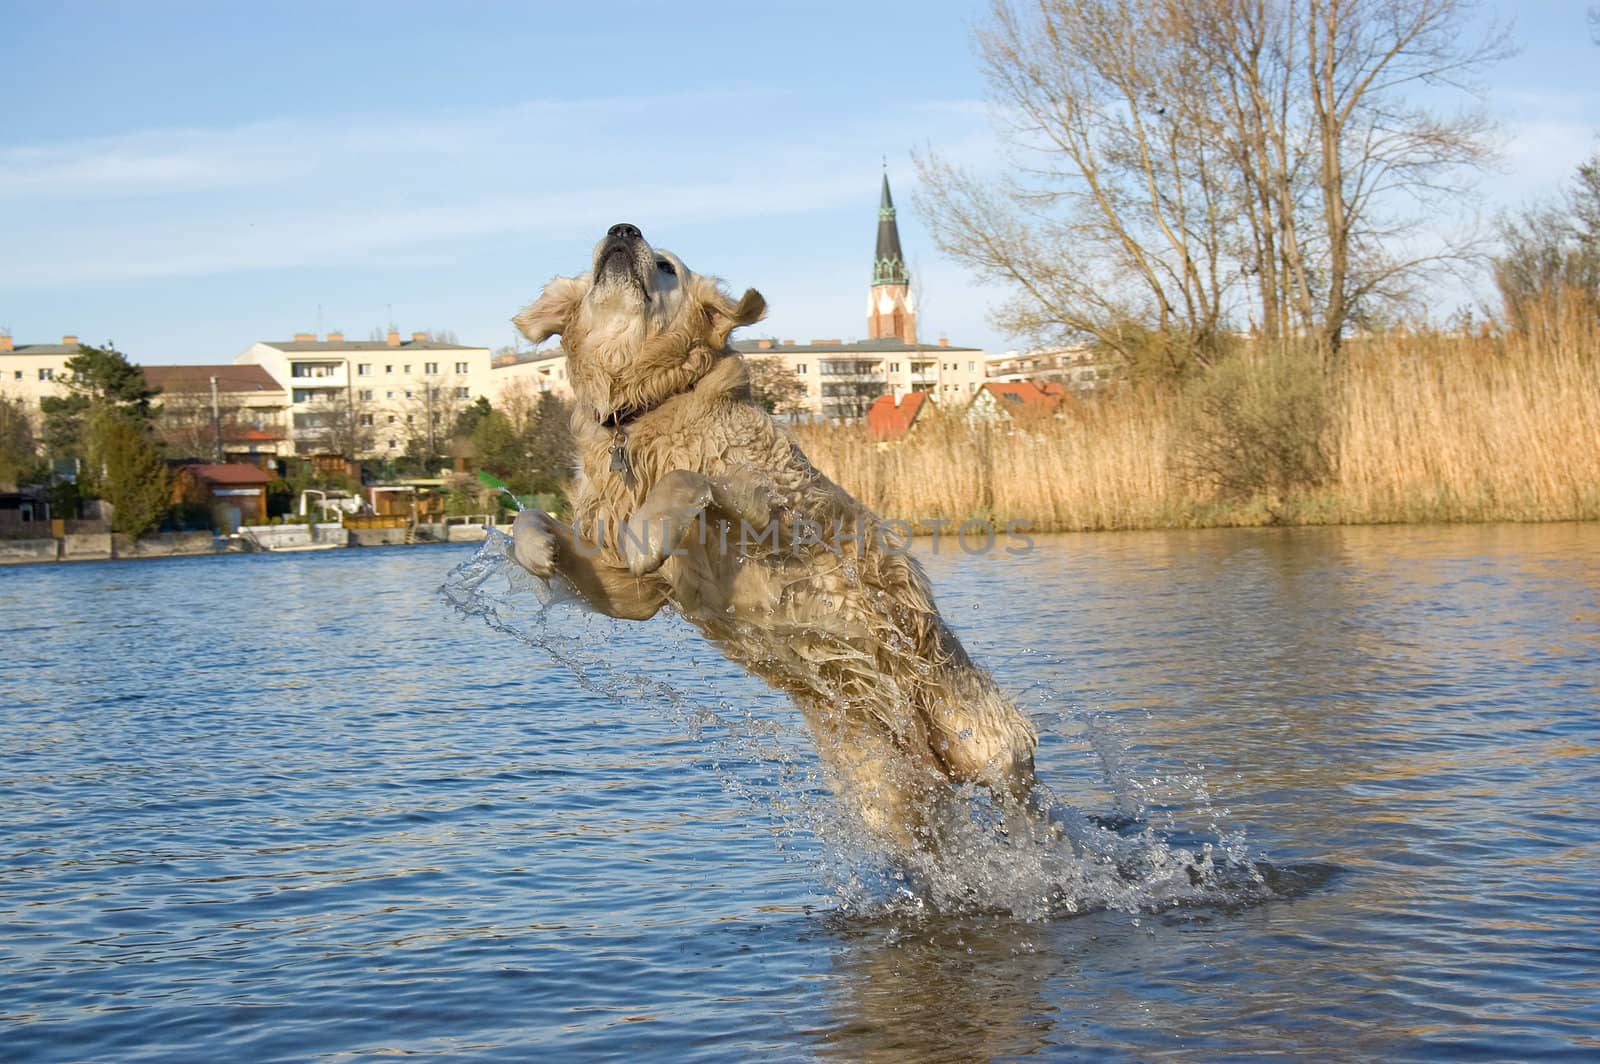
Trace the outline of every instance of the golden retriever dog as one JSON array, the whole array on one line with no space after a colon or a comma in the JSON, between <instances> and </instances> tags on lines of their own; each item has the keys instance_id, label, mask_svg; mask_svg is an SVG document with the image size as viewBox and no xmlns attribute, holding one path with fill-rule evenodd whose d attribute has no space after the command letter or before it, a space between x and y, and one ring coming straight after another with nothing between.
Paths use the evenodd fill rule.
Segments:
<instances>
[{"instance_id":1,"label":"golden retriever dog","mask_svg":"<svg viewBox=\"0 0 1600 1064\"><path fill-rule=\"evenodd\" d=\"M987 786L1005 814L1026 809L1033 790L1034 732L1029 722L970 659L940 615L921 567L908 554L904 525L883 521L813 467L792 439L751 396L746 366L728 342L731 331L762 319L766 300L752 288L736 300L669 252L651 247L634 225L618 224L597 244L588 274L555 278L513 322L534 344L560 333L577 402L573 418L580 465L570 524L535 510L523 511L514 524L512 555L540 578L564 580L590 607L613 617L643 620L670 605L737 663L794 698L814 737L830 786L853 806L875 838L899 855L936 852L939 812L961 782Z\"/></svg>"}]
</instances>

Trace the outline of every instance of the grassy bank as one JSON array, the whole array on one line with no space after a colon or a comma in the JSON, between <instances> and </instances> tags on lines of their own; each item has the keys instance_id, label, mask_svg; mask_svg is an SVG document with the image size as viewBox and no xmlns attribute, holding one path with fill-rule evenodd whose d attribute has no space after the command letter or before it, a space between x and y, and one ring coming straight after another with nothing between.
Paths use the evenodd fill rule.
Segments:
<instances>
[{"instance_id":1,"label":"grassy bank","mask_svg":"<svg viewBox=\"0 0 1600 1064\"><path fill-rule=\"evenodd\" d=\"M1072 404L1067 416L1028 433L974 429L955 416L924 418L903 441L880 446L859 426L802 426L796 434L814 464L880 513L907 519L1025 519L1040 531L1276 524L1574 520L1600 518L1600 328L1584 322L1538 338L1393 335L1349 345L1335 370L1270 375L1243 365L1245 386L1219 392L1211 381L1181 389L1130 391Z\"/></svg>"}]
</instances>

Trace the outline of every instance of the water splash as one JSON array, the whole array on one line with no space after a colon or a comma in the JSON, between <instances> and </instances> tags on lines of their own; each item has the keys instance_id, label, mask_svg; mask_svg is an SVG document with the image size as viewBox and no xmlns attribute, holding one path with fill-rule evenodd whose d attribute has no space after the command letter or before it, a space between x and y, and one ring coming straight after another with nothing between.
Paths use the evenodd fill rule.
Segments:
<instances>
[{"instance_id":1,"label":"water splash","mask_svg":"<svg viewBox=\"0 0 1600 1064\"><path fill-rule=\"evenodd\" d=\"M940 826L937 855L889 865L857 819L829 796L808 735L785 697L729 667L708 678L703 663L722 659L682 618L662 616L650 622L650 638L667 641L667 648L640 657L671 663L665 672L632 671L608 649L639 638L639 626L594 614L561 579L540 580L513 562L510 537L492 529L480 550L450 573L440 592L448 603L560 663L583 688L610 700L640 707L672 720L693 741L704 744L723 788L771 821L780 851L813 864L813 872L844 914L909 914L987 911L1036 920L1108 909L1140 913L1184 906L1242 906L1300 890L1300 880L1278 873L1251 854L1242 830L1228 824L1227 810L1214 807L1202 770L1143 778L1112 718L1058 704L1056 693L1041 687L1021 702L1039 727L1089 752L1097 771L1108 811L1090 812L1041 788L1035 816L1025 823L1007 823L984 790L971 786L956 788Z\"/></svg>"}]
</instances>

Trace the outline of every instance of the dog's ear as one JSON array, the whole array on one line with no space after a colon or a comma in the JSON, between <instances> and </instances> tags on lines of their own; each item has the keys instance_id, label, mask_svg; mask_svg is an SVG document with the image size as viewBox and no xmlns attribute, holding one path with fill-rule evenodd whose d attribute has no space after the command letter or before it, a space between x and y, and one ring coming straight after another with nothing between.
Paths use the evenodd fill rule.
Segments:
<instances>
[{"instance_id":1,"label":"dog's ear","mask_svg":"<svg viewBox=\"0 0 1600 1064\"><path fill-rule=\"evenodd\" d=\"M541 343L552 335L565 332L571 317L589 286L586 277L558 277L549 282L537 300L513 317L512 321L523 335L535 344Z\"/></svg>"},{"instance_id":2,"label":"dog's ear","mask_svg":"<svg viewBox=\"0 0 1600 1064\"><path fill-rule=\"evenodd\" d=\"M760 292L749 287L738 302L732 308L729 314L733 326L742 326L756 323L765 316L767 308L766 301Z\"/></svg>"},{"instance_id":3,"label":"dog's ear","mask_svg":"<svg viewBox=\"0 0 1600 1064\"><path fill-rule=\"evenodd\" d=\"M714 344L719 346L725 343L728 336L735 327L753 324L765 316L767 305L763 295L752 288L746 290L737 303L719 290L714 290L712 297L705 303L711 319L711 338Z\"/></svg>"}]
</instances>

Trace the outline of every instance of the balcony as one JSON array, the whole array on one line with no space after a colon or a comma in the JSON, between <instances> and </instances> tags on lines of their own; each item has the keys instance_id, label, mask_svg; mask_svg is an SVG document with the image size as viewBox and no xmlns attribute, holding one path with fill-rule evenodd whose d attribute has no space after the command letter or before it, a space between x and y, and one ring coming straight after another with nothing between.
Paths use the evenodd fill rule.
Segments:
<instances>
[{"instance_id":1,"label":"balcony","mask_svg":"<svg viewBox=\"0 0 1600 1064\"><path fill-rule=\"evenodd\" d=\"M291 364L288 384L290 388L296 391L309 389L322 390L347 388L349 384L349 369L344 363L316 363L296 362Z\"/></svg>"}]
</instances>

